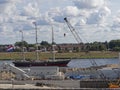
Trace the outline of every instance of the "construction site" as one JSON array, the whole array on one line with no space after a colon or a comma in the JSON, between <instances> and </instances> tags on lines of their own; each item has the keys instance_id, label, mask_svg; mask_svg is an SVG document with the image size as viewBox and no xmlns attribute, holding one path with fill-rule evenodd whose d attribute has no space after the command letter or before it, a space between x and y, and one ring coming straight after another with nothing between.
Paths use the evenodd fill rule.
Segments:
<instances>
[{"instance_id":1,"label":"construction site","mask_svg":"<svg viewBox=\"0 0 120 90\"><path fill-rule=\"evenodd\" d=\"M70 67L65 65L69 62L67 61L55 61L55 55L54 51L53 51L53 61L43 62L33 62L25 61L25 56L22 62L6 63L2 63L0 66L0 81L1 79L0 85L0 89L30 89L34 90L39 89L74 89L91 90L96 89L94 90L102 89L106 89L108 90L112 88L116 89L120 88L120 69L119 64L112 64L98 65L93 58L92 60L91 58L90 62L92 66L88 67L78 67L75 65L77 67ZM75 30L67 19L68 18L64 18L64 19L73 35L76 40L80 45L82 41L81 39ZM19 67L18 67L14 64L16 63ZM38 56L36 57L37 59L35 60L38 60ZM53 44L53 50L54 50L54 46ZM35 53L38 55L38 52ZM52 37L53 40L52 41L55 39ZM23 55L24 57L24 53L23 51ZM36 42L37 44L37 39ZM25 67L20 67L23 66Z\"/></svg>"},{"instance_id":2,"label":"construction site","mask_svg":"<svg viewBox=\"0 0 120 90\"><path fill-rule=\"evenodd\" d=\"M117 65L110 65L95 67L93 71L93 68L70 68L66 67L62 68L56 67L40 67L22 68L23 69L13 66L15 65L4 63L0 66L0 88L3 89L12 89L10 88L19 89L41 89L45 88L52 89L72 88L76 89L87 88L88 90L92 88L96 89L97 90L96 88L108 88L106 89L113 88L119 88L119 75L117 69L119 70L119 66ZM112 77L108 76L106 76L106 73L104 73L106 69L104 68L108 68L112 70L113 72L109 71L111 72L108 74L117 72L116 73L116 75L111 74ZM93 73L93 77L92 75ZM104 70L101 70L102 69Z\"/></svg>"}]
</instances>

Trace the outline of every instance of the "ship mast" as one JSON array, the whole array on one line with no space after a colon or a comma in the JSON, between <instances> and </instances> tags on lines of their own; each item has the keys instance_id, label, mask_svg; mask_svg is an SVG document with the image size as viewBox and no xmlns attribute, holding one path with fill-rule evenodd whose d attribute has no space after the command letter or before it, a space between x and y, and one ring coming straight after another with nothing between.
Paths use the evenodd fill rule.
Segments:
<instances>
[{"instance_id":1,"label":"ship mast","mask_svg":"<svg viewBox=\"0 0 120 90\"><path fill-rule=\"evenodd\" d=\"M24 49L24 41L23 32L24 31L20 30L22 39L21 38L22 46L22 54L23 60L25 60L25 56Z\"/></svg>"},{"instance_id":2,"label":"ship mast","mask_svg":"<svg viewBox=\"0 0 120 90\"><path fill-rule=\"evenodd\" d=\"M53 25L52 27L52 57L54 62L55 60L55 53L54 50L55 52L54 45L55 47L54 42L54 36Z\"/></svg>"},{"instance_id":3,"label":"ship mast","mask_svg":"<svg viewBox=\"0 0 120 90\"><path fill-rule=\"evenodd\" d=\"M36 41L36 60L39 60L38 51L38 43L37 30L37 26L36 22L33 22L34 26L35 24L35 29Z\"/></svg>"}]
</instances>

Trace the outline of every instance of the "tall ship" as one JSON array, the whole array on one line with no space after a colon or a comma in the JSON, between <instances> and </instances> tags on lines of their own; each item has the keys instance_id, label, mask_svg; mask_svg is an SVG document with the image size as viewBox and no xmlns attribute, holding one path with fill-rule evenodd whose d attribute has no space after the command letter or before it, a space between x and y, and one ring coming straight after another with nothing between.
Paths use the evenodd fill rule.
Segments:
<instances>
[{"instance_id":1,"label":"tall ship","mask_svg":"<svg viewBox=\"0 0 120 90\"><path fill-rule=\"evenodd\" d=\"M36 22L32 23L35 25L36 37L36 60L31 61L27 60L25 60L24 49L22 46L22 51L23 60L15 61L11 62L17 67L24 67L39 66L55 66L62 67L66 67L67 65L70 61L70 59L64 60L65 59L55 60L54 46L56 45L53 44L54 40L54 36L53 33L54 35L53 30L53 26L52 29L52 60L47 60L43 61L39 60L38 49L37 34L37 26ZM22 43L23 41L23 33L24 32L20 31L22 35ZM23 46L25 45L21 45Z\"/></svg>"},{"instance_id":2,"label":"tall ship","mask_svg":"<svg viewBox=\"0 0 120 90\"><path fill-rule=\"evenodd\" d=\"M17 67L25 67L38 66L56 66L63 67L67 67L67 63L68 64L70 60L58 60L54 61L50 60L52 61L49 60L47 61L14 61L13 64Z\"/></svg>"}]
</instances>

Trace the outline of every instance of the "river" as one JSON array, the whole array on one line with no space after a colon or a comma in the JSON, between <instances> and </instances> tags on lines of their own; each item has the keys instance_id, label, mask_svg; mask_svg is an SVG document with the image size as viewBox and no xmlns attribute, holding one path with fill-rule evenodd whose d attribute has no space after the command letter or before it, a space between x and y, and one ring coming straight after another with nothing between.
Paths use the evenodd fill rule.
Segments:
<instances>
[{"instance_id":1,"label":"river","mask_svg":"<svg viewBox=\"0 0 120 90\"><path fill-rule=\"evenodd\" d=\"M111 59L73 59L69 62L67 66L72 67L80 68L84 68L92 66L92 65L91 61L95 61L98 66L102 65L111 64L116 64L120 63L120 60L118 58L115 58ZM12 63L12 61L10 60L2 60L1 59L0 64L7 63Z\"/></svg>"},{"instance_id":2,"label":"river","mask_svg":"<svg viewBox=\"0 0 120 90\"><path fill-rule=\"evenodd\" d=\"M117 58L113 59L78 59L74 60L74 59L69 62L68 65L70 67L84 68L88 67L93 66L91 62L91 61L95 61L95 62L98 66L102 65L111 64L116 64L120 63L120 60Z\"/></svg>"}]
</instances>

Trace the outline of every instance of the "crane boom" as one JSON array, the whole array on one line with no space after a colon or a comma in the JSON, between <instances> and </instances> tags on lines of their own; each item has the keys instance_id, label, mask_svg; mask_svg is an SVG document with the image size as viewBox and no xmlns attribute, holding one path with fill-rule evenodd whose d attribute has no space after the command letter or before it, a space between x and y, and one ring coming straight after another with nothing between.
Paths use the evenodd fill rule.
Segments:
<instances>
[{"instance_id":1,"label":"crane boom","mask_svg":"<svg viewBox=\"0 0 120 90\"><path fill-rule=\"evenodd\" d=\"M82 41L80 37L73 26L71 24L67 19L66 16L64 19L68 26L71 32L76 40L79 44L83 42Z\"/></svg>"}]
</instances>

